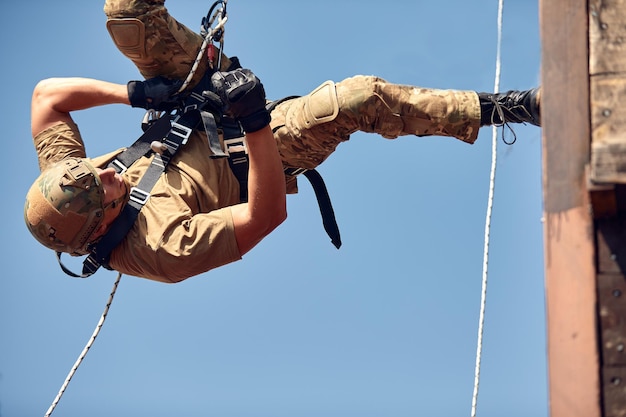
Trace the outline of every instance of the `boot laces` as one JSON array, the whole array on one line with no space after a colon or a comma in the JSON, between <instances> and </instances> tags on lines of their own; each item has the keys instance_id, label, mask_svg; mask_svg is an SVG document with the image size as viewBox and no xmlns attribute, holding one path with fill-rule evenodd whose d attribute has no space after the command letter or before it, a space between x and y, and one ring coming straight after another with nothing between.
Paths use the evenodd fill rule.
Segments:
<instances>
[{"instance_id":1,"label":"boot laces","mask_svg":"<svg viewBox=\"0 0 626 417\"><path fill-rule=\"evenodd\" d=\"M503 142L507 145L512 145L516 142L517 138L516 134L505 114L505 110L507 111L511 118L522 123L526 123L523 119L517 116L514 112L523 112L525 117L532 119L534 118L524 105L517 103L514 105L509 107L505 104L498 101L495 96L491 96L490 98L493 105L493 109L491 117L491 124L497 127L503 127L501 135ZM507 128L513 135L513 140L509 141L505 138L505 132ZM496 114L500 121L496 118Z\"/></svg>"}]
</instances>

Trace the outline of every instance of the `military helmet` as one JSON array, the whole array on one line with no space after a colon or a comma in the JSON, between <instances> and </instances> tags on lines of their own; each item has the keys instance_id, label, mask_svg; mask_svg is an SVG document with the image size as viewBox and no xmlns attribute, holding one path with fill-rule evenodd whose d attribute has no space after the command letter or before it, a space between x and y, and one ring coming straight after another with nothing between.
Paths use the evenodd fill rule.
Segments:
<instances>
[{"instance_id":1,"label":"military helmet","mask_svg":"<svg viewBox=\"0 0 626 417\"><path fill-rule=\"evenodd\" d=\"M100 179L94 167L84 159L76 158L68 158L54 164L43 171L31 187L27 195L24 212L26 224L32 235L45 246L58 252L65 252L75 256L87 254L89 241L92 234L100 225L104 218L104 189Z\"/></svg>"}]
</instances>

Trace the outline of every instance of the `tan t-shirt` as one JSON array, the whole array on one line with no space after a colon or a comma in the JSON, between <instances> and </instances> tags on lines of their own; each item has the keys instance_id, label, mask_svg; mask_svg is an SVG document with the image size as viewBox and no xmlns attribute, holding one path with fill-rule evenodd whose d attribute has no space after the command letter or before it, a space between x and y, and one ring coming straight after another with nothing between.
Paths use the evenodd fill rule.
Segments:
<instances>
[{"instance_id":1,"label":"tan t-shirt","mask_svg":"<svg viewBox=\"0 0 626 417\"><path fill-rule=\"evenodd\" d=\"M113 250L109 265L119 272L163 282L177 282L231 262L241 259L235 238L233 222L229 206L239 203L239 185L225 158L213 159L204 135L194 131L187 143L178 152L152 190L150 198L139 214L135 224L121 244ZM60 123L41 132L34 138L40 169L44 169L50 164L68 157L86 157L84 144L77 126L72 123ZM152 159L144 157L136 161L123 175L132 186L136 186ZM104 168L122 149L90 160L95 167Z\"/></svg>"}]
</instances>

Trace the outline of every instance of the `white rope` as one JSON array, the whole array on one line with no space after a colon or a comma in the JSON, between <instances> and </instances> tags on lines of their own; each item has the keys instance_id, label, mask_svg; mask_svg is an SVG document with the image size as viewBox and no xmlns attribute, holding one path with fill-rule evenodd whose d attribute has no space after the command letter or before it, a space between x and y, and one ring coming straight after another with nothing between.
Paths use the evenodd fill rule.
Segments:
<instances>
[{"instance_id":1,"label":"white rope","mask_svg":"<svg viewBox=\"0 0 626 417\"><path fill-rule=\"evenodd\" d=\"M97 325L90 339L76 361L64 382L56 397L49 408L44 417L49 417L53 412L69 384L72 378L93 344L101 329L107 316L110 307L113 301L113 299L122 276L120 272L114 284L105 308Z\"/></svg>"},{"instance_id":2,"label":"white rope","mask_svg":"<svg viewBox=\"0 0 626 417\"><path fill-rule=\"evenodd\" d=\"M471 417L476 417L476 412L480 379L480 374L482 351L486 301L487 292L488 274L489 249L491 220L494 196L497 158L497 143L498 141L497 126L493 126L492 131L492 156L490 181L486 220L485 225L485 234L483 264L482 283L477 346L474 385L472 400ZM497 39L496 70L495 69L494 93L498 93L499 89L501 69L501 54L502 32L503 8L503 0L499 0L497 23L498 34Z\"/></svg>"},{"instance_id":3,"label":"white rope","mask_svg":"<svg viewBox=\"0 0 626 417\"><path fill-rule=\"evenodd\" d=\"M200 63L204 58L204 54L215 33L222 29L229 18L224 15L224 8L219 9L214 16L213 16L209 25L217 18L219 18L218 23L214 28L209 28L194 62L191 69L183 83L177 93L182 93L188 86L191 82L195 74ZM224 5L228 2L227 1L224 1Z\"/></svg>"}]
</instances>

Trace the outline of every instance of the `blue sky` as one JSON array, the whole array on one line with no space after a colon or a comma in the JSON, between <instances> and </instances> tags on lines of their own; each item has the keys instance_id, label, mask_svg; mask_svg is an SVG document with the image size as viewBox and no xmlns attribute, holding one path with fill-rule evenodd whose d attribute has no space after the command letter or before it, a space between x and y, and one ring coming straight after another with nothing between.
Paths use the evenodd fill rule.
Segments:
<instances>
[{"instance_id":1,"label":"blue sky","mask_svg":"<svg viewBox=\"0 0 626 417\"><path fill-rule=\"evenodd\" d=\"M491 129L484 129L473 147L446 137L404 137L391 142L375 135L355 134L319 170L327 182L343 238L343 248L336 250L325 235L310 186L301 179L299 195L288 197L289 220L241 261L172 286L124 275L105 326L56 409L53 416L218 416L223 417L342 416L448 416L470 414L477 336L485 220L491 158ZM29 235L23 223L23 199L38 170L29 130L30 93L38 80L55 76L85 76L123 83L139 77L135 68L115 48L106 32L102 3L71 0L60 2L4 2L0 3L4 96L4 162L1 166L4 197L5 240L0 285L0 417L43 416L96 325L117 274L105 270L86 280L68 278L58 267L53 253L42 247ZM497 0L386 1L324 0L309 2L230 0L225 52L237 56L262 79L269 98L306 93L329 78L338 81L354 74L374 74L394 82L429 87L492 91L495 73ZM478 416L547 416L541 167L541 130L532 126L518 126L515 146L498 145L497 181L491 235L488 294ZM526 89L539 84L540 50L537 1L506 0L504 10L501 90ZM76 113L90 156L130 144L138 136L142 111L119 105ZM192 29L197 29L211 2L168 0L170 13Z\"/></svg>"}]
</instances>

